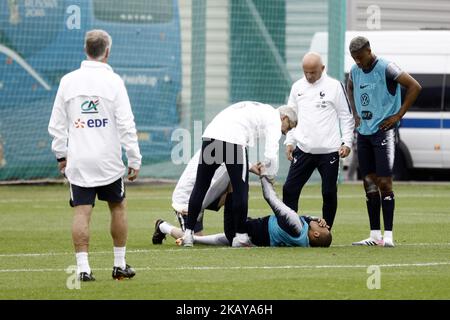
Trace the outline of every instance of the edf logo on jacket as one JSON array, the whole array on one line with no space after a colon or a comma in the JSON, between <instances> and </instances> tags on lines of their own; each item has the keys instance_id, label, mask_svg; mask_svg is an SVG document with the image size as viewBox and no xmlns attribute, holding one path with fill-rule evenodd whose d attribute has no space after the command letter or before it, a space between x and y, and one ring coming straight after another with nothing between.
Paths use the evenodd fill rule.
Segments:
<instances>
[{"instance_id":1,"label":"edf logo on jacket","mask_svg":"<svg viewBox=\"0 0 450 320\"><path fill-rule=\"evenodd\" d=\"M99 119L98 118L94 119L88 119L84 121L79 118L74 122L75 128L85 128L86 125L89 128L97 128L106 127L107 123L109 122L107 118ZM100 98L96 98L94 99L84 101L81 105L81 113L84 114L95 114L99 113L98 109L96 108L99 106Z\"/></svg>"}]
</instances>

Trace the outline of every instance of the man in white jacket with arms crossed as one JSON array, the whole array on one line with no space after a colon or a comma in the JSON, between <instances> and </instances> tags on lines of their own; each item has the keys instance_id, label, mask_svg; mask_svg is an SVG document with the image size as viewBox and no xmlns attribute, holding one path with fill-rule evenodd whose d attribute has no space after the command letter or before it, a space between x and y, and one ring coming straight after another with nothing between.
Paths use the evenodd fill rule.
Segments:
<instances>
[{"instance_id":1,"label":"man in white jacket with arms crossed","mask_svg":"<svg viewBox=\"0 0 450 320\"><path fill-rule=\"evenodd\" d=\"M90 281L95 280L88 262L89 234L89 223L96 196L100 200L107 201L111 214L111 231L114 247L113 279L132 278L136 273L125 261L125 254L128 228L127 221L125 193L123 178L126 168L122 160L122 146L125 150L128 160L128 180L133 181L137 178L141 164L141 156L138 144L134 118L126 88L122 80L107 63L110 53L112 40L108 33L102 30L92 30L86 33L85 46L87 60L83 61L80 68L64 76L61 80L54 104L48 130L53 139L52 150L57 158L59 169L67 178L70 184L70 204L74 209L72 236L76 254L78 279L82 281Z\"/></svg>"}]
</instances>

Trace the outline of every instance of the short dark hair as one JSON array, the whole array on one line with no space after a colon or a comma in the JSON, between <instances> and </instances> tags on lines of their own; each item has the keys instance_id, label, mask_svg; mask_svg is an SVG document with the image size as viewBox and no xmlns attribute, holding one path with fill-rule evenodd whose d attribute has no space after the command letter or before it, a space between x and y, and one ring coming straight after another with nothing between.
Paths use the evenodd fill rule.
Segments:
<instances>
[{"instance_id":1,"label":"short dark hair","mask_svg":"<svg viewBox=\"0 0 450 320\"><path fill-rule=\"evenodd\" d=\"M356 52L365 48L370 48L370 43L368 39L362 36L358 36L354 38L350 41L349 48L350 53Z\"/></svg>"},{"instance_id":2,"label":"short dark hair","mask_svg":"<svg viewBox=\"0 0 450 320\"><path fill-rule=\"evenodd\" d=\"M106 31L102 30L91 30L86 33L85 40L85 46L86 52L88 56L94 59L98 59L103 58L106 52L106 49L111 47L111 43L112 41L110 35Z\"/></svg>"},{"instance_id":3,"label":"short dark hair","mask_svg":"<svg viewBox=\"0 0 450 320\"><path fill-rule=\"evenodd\" d=\"M329 247L331 244L332 240L332 236L331 232L327 232L329 233L321 233L319 237L318 238L314 238L309 240L309 243L311 247Z\"/></svg>"}]
</instances>

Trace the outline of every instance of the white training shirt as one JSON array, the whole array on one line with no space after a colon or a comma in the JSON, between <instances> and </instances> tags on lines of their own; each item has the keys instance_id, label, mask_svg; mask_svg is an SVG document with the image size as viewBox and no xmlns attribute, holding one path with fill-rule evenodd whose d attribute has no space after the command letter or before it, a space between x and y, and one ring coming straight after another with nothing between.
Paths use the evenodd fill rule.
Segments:
<instances>
[{"instance_id":1,"label":"white training shirt","mask_svg":"<svg viewBox=\"0 0 450 320\"><path fill-rule=\"evenodd\" d=\"M341 82L328 76L324 71L321 78L312 84L307 81L305 77L295 82L291 89L288 104L297 108L298 122L297 127L288 132L285 144L297 145L303 152L315 154L325 154L338 151L343 142L347 147L351 148L353 139L354 121L344 88Z\"/></svg>"},{"instance_id":2,"label":"white training shirt","mask_svg":"<svg viewBox=\"0 0 450 320\"><path fill-rule=\"evenodd\" d=\"M264 161L266 166L268 175L276 175L278 168L278 160L279 140L281 137L281 120L278 110L269 105L251 101L244 101L233 104L219 113L211 122L204 131L203 138L215 139L247 147L253 147L255 143L255 139L259 137L265 139Z\"/></svg>"},{"instance_id":3,"label":"white training shirt","mask_svg":"<svg viewBox=\"0 0 450 320\"><path fill-rule=\"evenodd\" d=\"M82 187L93 187L107 185L117 180L125 174L126 169L122 160L122 154L121 145L125 149L128 160L128 167L140 170L141 162L141 156L138 143L134 119L126 88L123 81L112 69L108 64L94 61L83 61L80 68L64 76L61 80L56 96L48 128L49 133L53 137L52 150L57 158L67 158L67 164L65 174L70 183Z\"/></svg>"}]
</instances>

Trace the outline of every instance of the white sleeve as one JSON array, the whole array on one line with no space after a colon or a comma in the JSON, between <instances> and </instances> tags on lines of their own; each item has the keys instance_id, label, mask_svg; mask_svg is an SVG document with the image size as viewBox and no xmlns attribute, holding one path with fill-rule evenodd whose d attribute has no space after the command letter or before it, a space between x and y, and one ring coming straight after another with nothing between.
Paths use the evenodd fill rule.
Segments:
<instances>
[{"instance_id":1,"label":"white sleeve","mask_svg":"<svg viewBox=\"0 0 450 320\"><path fill-rule=\"evenodd\" d=\"M267 170L267 175L274 176L277 174L279 165L278 150L279 152L279 141L281 137L281 128L277 121L276 124L272 124L266 128L265 135L265 148L264 153L265 161L265 166Z\"/></svg>"},{"instance_id":2,"label":"white sleeve","mask_svg":"<svg viewBox=\"0 0 450 320\"><path fill-rule=\"evenodd\" d=\"M181 212L186 211L187 213L188 207L189 199L193 189L195 183L198 166L200 159L200 155L201 149L195 153L195 154L190 160L180 177L172 194L172 206L176 211Z\"/></svg>"},{"instance_id":3,"label":"white sleeve","mask_svg":"<svg viewBox=\"0 0 450 320\"><path fill-rule=\"evenodd\" d=\"M289 130L287 134L286 133L286 138L284 142L284 145L296 145L296 140L294 136L295 127L294 129ZM298 115L298 108L295 97L295 93L294 86L292 86L290 94L287 105L288 105L294 108L297 112Z\"/></svg>"},{"instance_id":4,"label":"white sleeve","mask_svg":"<svg viewBox=\"0 0 450 320\"><path fill-rule=\"evenodd\" d=\"M52 144L51 148L57 159L64 158L67 156L68 129L69 124L62 94L61 83L57 92L52 111L48 127L48 132L53 138Z\"/></svg>"},{"instance_id":5,"label":"white sleeve","mask_svg":"<svg viewBox=\"0 0 450 320\"><path fill-rule=\"evenodd\" d=\"M277 219L278 224L284 231L288 232L292 235L299 236L303 227L303 224L297 213L281 201L276 194L273 185L268 181L266 177L261 177L261 183L263 196L264 198L272 209Z\"/></svg>"},{"instance_id":6,"label":"white sleeve","mask_svg":"<svg viewBox=\"0 0 450 320\"><path fill-rule=\"evenodd\" d=\"M291 89L287 105L289 105L296 108L297 110L297 105L295 97L295 94L296 90L294 90L295 83L291 88Z\"/></svg>"},{"instance_id":7,"label":"white sleeve","mask_svg":"<svg viewBox=\"0 0 450 320\"><path fill-rule=\"evenodd\" d=\"M296 141L294 135L295 128L289 130L286 135L286 139L285 140L284 145L296 145Z\"/></svg>"},{"instance_id":8,"label":"white sleeve","mask_svg":"<svg viewBox=\"0 0 450 320\"><path fill-rule=\"evenodd\" d=\"M123 82L121 81L117 98L115 112L116 123L119 136L122 147L125 149L128 161L128 167L135 169L140 169L142 156L141 156L137 137L137 133L133 115L129 99L126 88Z\"/></svg>"},{"instance_id":9,"label":"white sleeve","mask_svg":"<svg viewBox=\"0 0 450 320\"><path fill-rule=\"evenodd\" d=\"M335 102L335 107L339 117L341 133L342 138L341 139L345 146L351 148L354 135L353 136L354 126L354 120L351 111L350 103L349 103L345 89L342 83L339 81L339 88L337 88L337 94Z\"/></svg>"}]
</instances>

